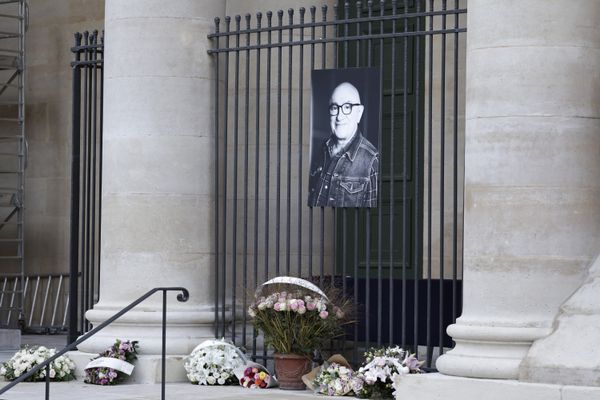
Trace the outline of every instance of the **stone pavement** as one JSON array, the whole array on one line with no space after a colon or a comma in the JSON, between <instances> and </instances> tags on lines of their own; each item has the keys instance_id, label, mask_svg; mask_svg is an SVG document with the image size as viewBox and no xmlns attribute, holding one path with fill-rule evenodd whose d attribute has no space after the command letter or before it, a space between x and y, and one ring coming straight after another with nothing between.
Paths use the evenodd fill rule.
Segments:
<instances>
[{"instance_id":1,"label":"stone pavement","mask_svg":"<svg viewBox=\"0 0 600 400\"><path fill-rule=\"evenodd\" d=\"M187 383L166 384L166 399L173 400L213 400L266 399L280 400L339 399L339 397L318 396L307 390L303 391L285 391L277 389L246 389L234 386L221 387L213 386L200 386ZM159 400L161 389L159 384L125 384L103 387L86 384L80 381L54 382L50 384L50 400ZM43 400L45 395L45 383L22 383L0 396L0 400ZM0 386L4 386L7 382L0 382Z\"/></svg>"}]
</instances>

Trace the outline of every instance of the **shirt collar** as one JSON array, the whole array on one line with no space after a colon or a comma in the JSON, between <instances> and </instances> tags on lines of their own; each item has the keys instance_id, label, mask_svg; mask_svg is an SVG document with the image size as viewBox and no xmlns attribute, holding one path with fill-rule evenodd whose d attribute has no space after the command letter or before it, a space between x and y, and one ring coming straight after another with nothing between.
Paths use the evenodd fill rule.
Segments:
<instances>
[{"instance_id":1,"label":"shirt collar","mask_svg":"<svg viewBox=\"0 0 600 400\"><path fill-rule=\"evenodd\" d=\"M357 131L346 148L342 151L341 156L346 155L351 162L353 162L358 152L359 147L362 140L362 136L360 130ZM326 141L326 145L330 156L331 156L331 143L332 139L331 137Z\"/></svg>"}]
</instances>

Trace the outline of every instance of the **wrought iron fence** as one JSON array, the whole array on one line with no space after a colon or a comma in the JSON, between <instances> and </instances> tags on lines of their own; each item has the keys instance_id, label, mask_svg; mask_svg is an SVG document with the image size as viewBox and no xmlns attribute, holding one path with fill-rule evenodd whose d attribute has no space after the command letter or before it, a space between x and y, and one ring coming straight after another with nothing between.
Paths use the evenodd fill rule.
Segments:
<instances>
[{"instance_id":1,"label":"wrought iron fence","mask_svg":"<svg viewBox=\"0 0 600 400\"><path fill-rule=\"evenodd\" d=\"M214 272L216 337L224 336L249 349L253 357L266 361L271 358L256 331L250 326L246 311L251 299L248 291L276 275L292 275L338 286L345 294L353 297L360 321L347 334L343 349L355 364L360 360L362 349L395 343L412 349L432 367L435 356L453 344L444 329L460 315L462 292L462 196L464 73L464 40L466 9L456 0L449 6L448 0L407 1L341 2L332 7L322 6L215 19L215 32L209 35L217 83L214 94L216 139L215 204L215 237L217 258ZM381 71L382 85L379 141L381 162L378 184L381 190L376 209L307 207L310 139L310 74L312 70L376 66Z\"/></svg>"},{"instance_id":2,"label":"wrought iron fence","mask_svg":"<svg viewBox=\"0 0 600 400\"><path fill-rule=\"evenodd\" d=\"M96 31L91 32L75 33L75 45L71 50L74 54L74 60L71 64L73 73L72 88L72 144L70 254L69 302L69 343L75 341L79 335L91 329L83 314L97 301L99 293L100 265L102 165L102 150L103 78L103 65L104 43L103 36Z\"/></svg>"}]
</instances>

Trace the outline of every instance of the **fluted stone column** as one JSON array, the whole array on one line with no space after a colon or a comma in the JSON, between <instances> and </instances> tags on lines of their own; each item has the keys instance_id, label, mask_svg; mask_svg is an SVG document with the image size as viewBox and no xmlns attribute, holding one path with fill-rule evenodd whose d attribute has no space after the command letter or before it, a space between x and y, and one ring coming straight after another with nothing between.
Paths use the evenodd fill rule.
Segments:
<instances>
[{"instance_id":1,"label":"fluted stone column","mask_svg":"<svg viewBox=\"0 0 600 400\"><path fill-rule=\"evenodd\" d=\"M213 191L213 89L215 84L211 60L206 51L210 45L206 35L214 30L214 17L224 14L225 2L220 0L106 0L106 44L105 67L103 193L100 300L85 316L96 326L150 289L161 286L183 286L190 290L190 300L185 303L176 302L176 292L168 296L167 354L186 355L202 340L214 336L214 277L213 209L215 200ZM161 350L161 318L162 296L157 294L93 338L81 345L80 350L91 353L102 351L117 338L138 340L141 354L137 369L143 367L145 355L153 364ZM153 381L152 371L137 380Z\"/></svg>"},{"instance_id":2,"label":"fluted stone column","mask_svg":"<svg viewBox=\"0 0 600 400\"><path fill-rule=\"evenodd\" d=\"M437 369L444 374L472 377L517 379L520 364L534 341L549 334L560 306L583 282L589 266L599 250L600 226L600 87L600 2L593 0L568 1L518 0L505 1L469 0L467 66L464 256L464 298L463 315L447 329L457 346L437 361Z\"/></svg>"}]
</instances>

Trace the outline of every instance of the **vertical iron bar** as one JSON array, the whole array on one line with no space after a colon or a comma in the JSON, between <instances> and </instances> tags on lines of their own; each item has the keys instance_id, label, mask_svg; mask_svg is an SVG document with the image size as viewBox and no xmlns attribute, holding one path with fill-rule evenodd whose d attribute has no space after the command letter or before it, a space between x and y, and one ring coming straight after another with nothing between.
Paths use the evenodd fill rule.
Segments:
<instances>
[{"instance_id":1,"label":"vertical iron bar","mask_svg":"<svg viewBox=\"0 0 600 400\"><path fill-rule=\"evenodd\" d=\"M370 228L370 222L371 212L369 208L365 209L366 219L365 225L366 231L365 253L366 261L365 307L366 315L365 323L366 329L365 344L365 348L369 348L371 324L370 323L370 235L371 237ZM369 19L368 26L368 35L372 36L372 9L373 1L369 0L367 4L368 14ZM368 46L367 55L367 66L372 67L372 39L368 39L367 46Z\"/></svg>"},{"instance_id":2,"label":"vertical iron bar","mask_svg":"<svg viewBox=\"0 0 600 400\"><path fill-rule=\"evenodd\" d=\"M419 284L421 277L417 275L420 271L419 266L422 262L421 255L421 245L422 232L419 228L421 222L420 205L421 207L420 188L422 183L420 168L421 143L420 116L421 105L420 98L420 77L421 65L420 45L421 35L417 35L415 39L416 41L415 58L413 61L413 71L415 71L415 116L414 123L415 127L414 136L415 140L414 153L414 176L413 180L415 189L414 194L414 211L413 226L414 230L413 249L413 267L415 272L414 283L414 307L413 312L414 334L414 351L417 357L419 356L419 343L418 339L419 327ZM416 22L416 31L421 32L421 17L417 15ZM416 1L416 13L420 14L421 0Z\"/></svg>"},{"instance_id":3,"label":"vertical iron bar","mask_svg":"<svg viewBox=\"0 0 600 400\"><path fill-rule=\"evenodd\" d=\"M310 279L312 279L313 273L313 220L314 216L313 209L312 205L309 209L309 244L308 242L309 256L308 275ZM311 41L315 41L315 26L314 26L316 19L316 9L315 5L310 7L311 21ZM311 42L310 49L310 67L311 73L315 68L315 44ZM309 138L309 148L312 149L312 143L310 142L311 138Z\"/></svg>"},{"instance_id":4,"label":"vertical iron bar","mask_svg":"<svg viewBox=\"0 0 600 400\"><path fill-rule=\"evenodd\" d=\"M254 277L253 287L256 287L258 283L258 235L259 211L258 207L259 201L259 176L260 161L259 157L260 133L260 64L260 54L261 36L260 29L261 27L262 13L258 12L256 15L256 27L259 31L256 36L257 38L256 43L258 47L256 51L256 82L255 105L256 109L255 120L255 161L254 214L254 266L253 279ZM257 332L256 328L253 328L253 338L252 353L255 359L256 355L256 340ZM265 259L268 257L265 253Z\"/></svg>"},{"instance_id":5,"label":"vertical iron bar","mask_svg":"<svg viewBox=\"0 0 600 400\"><path fill-rule=\"evenodd\" d=\"M408 215L407 188L407 182L409 178L408 169L408 104L407 100L408 92L408 38L406 35L403 41L403 123L402 127L403 147L403 159L402 176L403 174L402 189L403 202L402 211L402 341L403 347L406 343L406 336L407 284L406 278L407 262L406 252L408 248L407 219ZM408 1L404 0L404 33L407 34L408 30Z\"/></svg>"},{"instance_id":6,"label":"vertical iron bar","mask_svg":"<svg viewBox=\"0 0 600 400\"><path fill-rule=\"evenodd\" d=\"M343 207L342 210L342 293L345 298L347 289L346 275L347 275L346 269L347 261L347 208ZM348 69L349 64L348 60L349 34L349 26L348 21L344 24L344 67ZM350 16L349 12L350 10L350 5L348 1L345 1L344 6L344 19L347 21L349 20Z\"/></svg>"},{"instance_id":7,"label":"vertical iron bar","mask_svg":"<svg viewBox=\"0 0 600 400\"><path fill-rule=\"evenodd\" d=\"M161 400L165 400L165 388L166 378L165 380L166 372L166 329L167 301L167 291L163 289L162 314L162 341L161 364Z\"/></svg>"},{"instance_id":8,"label":"vertical iron bar","mask_svg":"<svg viewBox=\"0 0 600 400\"><path fill-rule=\"evenodd\" d=\"M440 67L441 65L440 103L440 187L440 259L439 296L439 338L439 355L443 355L444 314L443 310L444 300L444 218L445 210L444 206L445 186L445 98L445 70L446 34L443 32L442 37ZM446 14L442 14L442 29L446 30ZM442 0L442 10L445 12L447 8L447 0Z\"/></svg>"},{"instance_id":9,"label":"vertical iron bar","mask_svg":"<svg viewBox=\"0 0 600 400\"><path fill-rule=\"evenodd\" d=\"M265 145L266 149L265 172L265 240L264 281L266 282L269 278L269 236L270 232L269 225L269 219L270 209L269 205L270 171L270 156L271 134L271 73L272 51L270 46L272 42L272 17L273 13L271 11L267 11L267 28L268 26L267 42L269 46L267 49L267 67L266 78L267 84L266 97L266 132ZM263 346L263 354L262 359L265 364L267 361L267 346Z\"/></svg>"},{"instance_id":10,"label":"vertical iron bar","mask_svg":"<svg viewBox=\"0 0 600 400\"><path fill-rule=\"evenodd\" d=\"M220 259L219 252L220 248L219 209L219 203L218 199L219 189L219 95L218 84L216 84L214 93L215 99L214 117L215 139L215 164L214 187L215 194L217 201L215 201L215 212L214 216L215 222L215 265L220 266ZM215 273L215 326L215 337L219 337L219 270L224 269L225 263L223 262L223 268L217 267ZM219 75L219 54L215 56L214 70L216 82L218 83ZM214 18L215 28L215 33L219 33L219 28L220 18ZM214 48L219 48L219 37L214 38ZM225 257L223 252L223 261ZM223 308L225 307L223 303Z\"/></svg>"},{"instance_id":11,"label":"vertical iron bar","mask_svg":"<svg viewBox=\"0 0 600 400\"><path fill-rule=\"evenodd\" d=\"M226 52L224 62L225 66L224 71L224 85L225 89L223 94L224 98L223 103L223 147L223 211L222 238L223 242L222 246L223 250L222 259L223 257L222 280L222 291L221 295L222 303L222 333L221 337L225 337L226 316L227 278L227 192L228 170L228 100L229 70L229 52ZM232 340L235 341L235 302L232 302L231 308ZM230 24L231 20L229 16L225 16L225 30L227 34L230 32ZM225 45L228 49L230 37L228 34L225 39ZM235 284L232 289L233 296L235 296ZM235 260L235 247L232 255ZM219 104L217 104L215 109L219 110ZM235 268L233 268L233 276L235 276Z\"/></svg>"},{"instance_id":12,"label":"vertical iron bar","mask_svg":"<svg viewBox=\"0 0 600 400\"><path fill-rule=\"evenodd\" d=\"M355 207L354 212L354 258L353 263L354 267L353 278L353 296L354 308L358 309L359 282L358 255L358 250L359 244L358 240L360 209ZM356 67L361 67L360 56L360 48L361 44L359 39L355 42L356 56ZM359 362L358 357L358 347L356 344L353 348L352 364L356 364ZM356 17L357 19L361 18L362 4L360 0L356 2ZM354 326L354 332L353 339L355 343L358 343L358 336L359 328L357 322ZM356 22L356 36L360 36L361 28L360 22Z\"/></svg>"},{"instance_id":13,"label":"vertical iron bar","mask_svg":"<svg viewBox=\"0 0 600 400\"><path fill-rule=\"evenodd\" d=\"M92 191L92 124L93 112L92 114L93 79L91 66L86 64L87 90L88 90L87 107L86 139L87 143L86 152L86 189L85 193L86 199L86 248L85 263L86 275L85 288L86 310L92 307L90 292L91 292L92 263L92 203L91 205ZM86 60L92 61L92 54L91 47L86 48ZM93 33L89 36L89 41L86 39L86 44L91 45L93 42ZM85 325L87 331L90 327L89 323L86 319Z\"/></svg>"},{"instance_id":14,"label":"vertical iron bar","mask_svg":"<svg viewBox=\"0 0 600 400\"><path fill-rule=\"evenodd\" d=\"M20 128L20 138L18 148L18 153L24 155L18 159L20 175L18 174L19 191L21 198L21 204L20 211L17 216L17 237L21 239L18 245L18 251L20 268L21 288L20 306L18 318L18 323L22 324L25 318L24 309L23 282L25 278L25 226L23 205L25 204L25 176L27 143L25 137L25 100L26 92L24 89L26 86L26 74L23 70L18 77L18 82L20 89L18 92L19 103L18 110L18 116ZM19 47L22 64L26 68L27 62L26 57L26 21L24 17L19 24ZM19 4L19 15L25 16L28 12L28 4L23 0Z\"/></svg>"},{"instance_id":15,"label":"vertical iron bar","mask_svg":"<svg viewBox=\"0 0 600 400\"><path fill-rule=\"evenodd\" d=\"M266 105L266 145L265 143L266 150L265 173L266 180L265 185L265 261L264 259L265 267L264 281L267 281L269 276L269 216L270 212L269 203L269 197L270 193L269 189L270 185L270 155L271 133L271 73L272 51L271 47L272 39L272 11L267 11L267 23L268 29L267 42L269 46L267 49L267 74L266 72L267 87L266 96L267 94Z\"/></svg>"},{"instance_id":16,"label":"vertical iron bar","mask_svg":"<svg viewBox=\"0 0 600 400\"><path fill-rule=\"evenodd\" d=\"M98 182L98 194L99 192L98 201L98 238L97 261L98 269L97 273L98 287L98 297L99 299L100 283L100 278L101 272L100 268L101 250L100 244L101 244L102 197L102 178L103 156L103 97L104 63L103 65L104 60L103 56L104 52L104 30L100 39L101 41L100 63L100 87L99 94L100 98L99 127L99 144L98 142L99 149Z\"/></svg>"},{"instance_id":17,"label":"vertical iron bar","mask_svg":"<svg viewBox=\"0 0 600 400\"><path fill-rule=\"evenodd\" d=\"M378 293L377 298L377 343L380 347L382 343L383 303L382 293L383 291L383 284L382 248L382 227L383 223L382 214L382 197L380 192L377 198L378 207L377 248L378 277L377 278ZM380 47L379 54L380 80L383 81L384 71L384 40L382 37L379 42ZM385 0L380 0L380 10L379 33L384 34L383 18L385 7ZM381 190L382 186L382 174L378 174L378 189ZM378 133L378 143L383 143L382 129L380 129ZM378 119L382 121L381 115L382 111L382 107L380 107ZM383 87L382 82L380 82L380 87Z\"/></svg>"},{"instance_id":18,"label":"vertical iron bar","mask_svg":"<svg viewBox=\"0 0 600 400\"><path fill-rule=\"evenodd\" d=\"M277 67L277 78L278 82L277 97L277 171L276 198L276 233L275 237L276 241L276 275L280 275L280 236L281 214L281 133L282 135L281 129L282 119L281 115L282 93L282 38L283 10L278 10L277 14L278 18L278 42L280 45L278 46Z\"/></svg>"},{"instance_id":19,"label":"vertical iron bar","mask_svg":"<svg viewBox=\"0 0 600 400\"><path fill-rule=\"evenodd\" d=\"M394 282L395 276L393 255L394 245L394 205L395 201L394 184L395 180L394 173L395 164L394 166L395 138L395 117L396 69L396 40L392 37L391 50L391 79L390 120L390 190L389 245L389 311L389 344L392 345L394 341L394 322L393 318L394 314ZM395 17L397 13L397 0L392 0L392 13ZM396 34L396 17L392 21L392 33ZM403 98L406 98L406 94L404 91ZM403 205L405 201L403 194ZM401 325L404 327L404 320Z\"/></svg>"},{"instance_id":20,"label":"vertical iron bar","mask_svg":"<svg viewBox=\"0 0 600 400\"><path fill-rule=\"evenodd\" d=\"M453 122L453 162L453 242L453 255L452 292L452 322L456 322L457 314L457 253L458 217L457 213L458 207L458 85L459 81L458 72L458 48L459 34L455 31L454 38L454 75ZM454 28L459 29L459 14L455 13ZM454 4L455 12L459 7L459 1L455 0Z\"/></svg>"},{"instance_id":21,"label":"vertical iron bar","mask_svg":"<svg viewBox=\"0 0 600 400\"><path fill-rule=\"evenodd\" d=\"M428 263L427 268L428 272L427 277L427 315L426 334L427 354L426 365L430 368L432 364L433 348L431 340L432 326L431 322L432 316L431 312L432 306L431 296L432 294L432 229L432 174L433 136L432 129L433 114L432 116L433 108L433 35L429 35L429 68L428 79L429 83L428 98L428 220L427 241ZM433 31L433 14L429 19L429 32ZM434 12L434 0L429 0L430 12Z\"/></svg>"},{"instance_id":22,"label":"vertical iron bar","mask_svg":"<svg viewBox=\"0 0 600 400\"><path fill-rule=\"evenodd\" d=\"M323 287L324 269L324 255L325 251L324 246L325 236L324 238L325 226L325 212L324 207L321 206L320 209L321 223L320 230L320 241L321 245L320 254L319 282L320 286ZM326 46L327 32L326 26L324 23L322 26L322 35L323 40L321 48L321 56L322 58L321 63L321 67L324 69L326 66ZM322 15L322 22L327 22L327 12L328 8L326 4L321 7Z\"/></svg>"},{"instance_id":23,"label":"vertical iron bar","mask_svg":"<svg viewBox=\"0 0 600 400\"><path fill-rule=\"evenodd\" d=\"M96 29L92 35L92 52L91 56L92 64L90 71L92 78L91 96L92 112L91 125L92 125L90 145L90 149L92 157L90 165L91 175L91 244L90 267L90 283L89 304L91 308L94 303L96 256L96 235L95 231L96 227L96 184L97 162L96 152L97 130L97 69L96 65L97 59L97 40L98 32Z\"/></svg>"},{"instance_id":24,"label":"vertical iron bar","mask_svg":"<svg viewBox=\"0 0 600 400\"><path fill-rule=\"evenodd\" d=\"M250 24L251 16L249 13L245 15L246 27L246 48L247 46L245 61L245 99L244 122L245 146L244 155L244 226L243 230L244 234L243 245L243 287L247 289L248 285L247 277L248 273L248 176L249 150L248 146L249 142L249 105L250 67L250 52L249 48L250 42ZM244 294L242 309L242 346L246 347L247 333L246 325L247 323L247 296Z\"/></svg>"},{"instance_id":25,"label":"vertical iron bar","mask_svg":"<svg viewBox=\"0 0 600 400\"><path fill-rule=\"evenodd\" d=\"M45 399L48 400L49 400L50 386L50 364L47 364L46 366L45 381Z\"/></svg>"},{"instance_id":26,"label":"vertical iron bar","mask_svg":"<svg viewBox=\"0 0 600 400\"><path fill-rule=\"evenodd\" d=\"M298 209L298 225L297 229L298 235L298 276L302 277L302 203L302 180L303 172L302 168L303 160L303 95L304 59L304 45L302 44L304 41L304 28L305 8L301 7L299 10L300 14L300 36L299 57L299 61L298 76L299 82L298 117L298 199L297 203Z\"/></svg>"},{"instance_id":27,"label":"vertical iron bar","mask_svg":"<svg viewBox=\"0 0 600 400\"><path fill-rule=\"evenodd\" d=\"M81 260L80 266L81 270L81 309L82 315L87 309L87 290L88 292L87 282L88 272L86 268L87 263L86 260L86 237L87 225L86 216L87 210L86 206L87 174L87 165L88 161L87 154L87 149L88 145L87 140L88 102L88 78L87 69L82 66L83 82L83 119L81 123L83 126L81 156L81 167L82 171L81 178L81 188L80 199L82 206L80 220L81 248L80 252ZM87 330L87 323L85 318L80 318L81 330L82 333ZM83 42L84 46L88 46L88 38L89 34L86 30L83 34ZM84 61L88 61L87 51L82 49Z\"/></svg>"},{"instance_id":28,"label":"vertical iron bar","mask_svg":"<svg viewBox=\"0 0 600 400\"><path fill-rule=\"evenodd\" d=\"M286 275L290 275L290 262L291 240L291 166L292 162L291 160L292 154L291 150L292 146L292 94L293 58L293 47L291 44L293 41L293 20L294 10L290 7L288 10L288 22L290 27L288 32L289 36L288 55L288 96L287 113L288 119L287 123L288 135L287 171L287 198L286 209L287 213L286 236Z\"/></svg>"},{"instance_id":29,"label":"vertical iron bar","mask_svg":"<svg viewBox=\"0 0 600 400\"><path fill-rule=\"evenodd\" d=\"M78 311L78 289L79 255L79 236L80 192L80 152L81 84L81 72L79 66L73 66L72 93L72 123L71 165L70 236L69 285L69 303L72 305L69 308L69 318L68 343L72 343L77 339ZM78 48L81 44L82 35L79 32L75 34L75 44ZM75 62L80 61L80 51L75 51Z\"/></svg>"},{"instance_id":30,"label":"vertical iron bar","mask_svg":"<svg viewBox=\"0 0 600 400\"><path fill-rule=\"evenodd\" d=\"M239 138L239 74L240 52L236 49L235 56L234 100L234 116L233 121L234 125L233 168L233 173L232 184L233 188L232 217L232 242L231 246L232 258L232 313L232 326L231 330L232 340L236 344L236 312L237 298L236 294L237 284L237 250L238 242L237 238L238 204L238 160ZM241 15L235 15L236 32L235 37L236 48L239 48L240 40L240 33ZM226 28L229 33L229 23L226 16ZM226 47L229 47L229 35L226 40ZM229 60L227 60L227 70L229 67ZM224 292L226 283L224 281ZM223 326L223 337L225 330ZM224 294L223 299L226 299Z\"/></svg>"}]
</instances>

